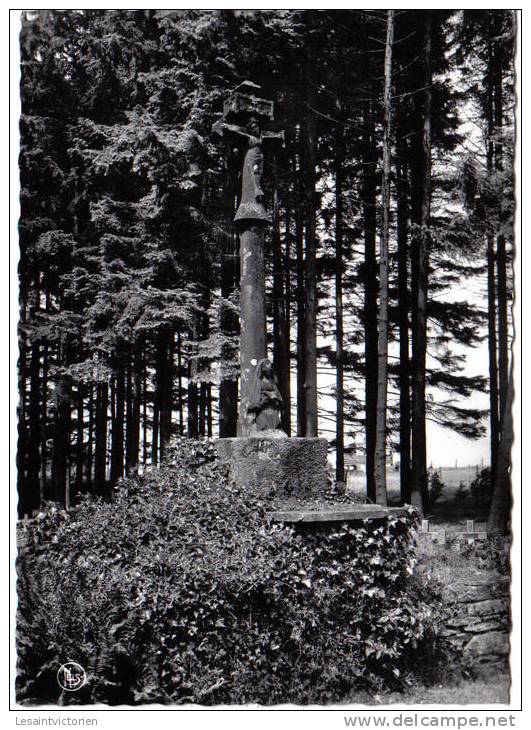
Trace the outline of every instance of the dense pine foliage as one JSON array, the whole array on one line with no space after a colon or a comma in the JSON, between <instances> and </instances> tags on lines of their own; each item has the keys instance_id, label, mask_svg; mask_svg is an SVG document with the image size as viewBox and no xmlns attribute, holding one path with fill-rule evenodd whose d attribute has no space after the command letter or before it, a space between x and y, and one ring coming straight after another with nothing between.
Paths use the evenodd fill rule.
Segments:
<instances>
[{"instance_id":1,"label":"dense pine foliage","mask_svg":"<svg viewBox=\"0 0 531 730\"><path fill-rule=\"evenodd\" d=\"M167 11L44 11L23 13L21 36L21 145L19 430L18 467L20 516L32 514L46 499L73 504L84 491L107 497L121 477L163 459L172 433L194 438L236 433L238 325L238 240L231 221L238 195L237 156L214 141L210 130L229 91L245 78L259 84L276 103L276 124L286 132L286 149L266 161L266 193L274 218L267 240L270 347L286 409L283 426L290 434L309 435L336 420L337 478L343 480L343 446L347 436L366 448L368 497L375 498L379 275L377 245L383 232L389 239L388 288L389 390L385 441L400 448L403 500L427 506L426 419L431 419L472 438L484 432L486 414L465 404L470 393L489 390L492 472L502 487L495 501L499 521L504 519L507 461L498 451L507 440L510 367L513 229L514 19L510 11L395 11L390 52L384 55L390 20L385 11L195 10ZM489 379L463 373L466 351L487 337L489 342ZM382 179L385 56L390 61L388 170ZM473 277L485 282L487 305L450 294ZM382 225L382 181L390 188L389 222Z\"/></svg>"}]
</instances>

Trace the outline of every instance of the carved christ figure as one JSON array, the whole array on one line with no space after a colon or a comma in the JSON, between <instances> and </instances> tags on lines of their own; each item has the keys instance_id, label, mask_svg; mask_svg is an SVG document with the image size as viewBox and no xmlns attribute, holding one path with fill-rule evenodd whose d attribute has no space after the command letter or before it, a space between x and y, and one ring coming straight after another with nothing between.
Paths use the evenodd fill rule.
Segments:
<instances>
[{"instance_id":1,"label":"carved christ figure","mask_svg":"<svg viewBox=\"0 0 531 730\"><path fill-rule=\"evenodd\" d=\"M264 157L262 151L262 145L271 142L283 141L284 137L283 133L261 132L259 124L255 118L251 118L246 129L236 125L221 121L214 125L214 131L218 134L226 136L239 148L244 147L245 151L242 172L241 198L239 207L234 220L258 220L269 221L269 216L263 204L263 192L261 184Z\"/></svg>"}]
</instances>

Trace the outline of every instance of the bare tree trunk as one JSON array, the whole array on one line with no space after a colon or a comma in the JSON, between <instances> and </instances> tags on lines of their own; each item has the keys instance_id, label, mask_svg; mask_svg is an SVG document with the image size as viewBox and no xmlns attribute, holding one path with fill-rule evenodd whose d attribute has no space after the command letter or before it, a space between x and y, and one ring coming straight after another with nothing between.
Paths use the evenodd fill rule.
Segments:
<instances>
[{"instance_id":1,"label":"bare tree trunk","mask_svg":"<svg viewBox=\"0 0 531 730\"><path fill-rule=\"evenodd\" d=\"M18 385L19 401L17 411L17 454L16 458L17 474L18 513L19 519L32 512L27 500L28 495L26 489L28 434L28 429L26 420L28 344L25 328L27 317L27 297L25 279L21 274L20 279L20 319L18 331L19 356L18 363Z\"/></svg>"},{"instance_id":2,"label":"bare tree trunk","mask_svg":"<svg viewBox=\"0 0 531 730\"><path fill-rule=\"evenodd\" d=\"M316 231L316 180L317 128L315 112L315 86L313 70L314 62L310 48L306 47L304 63L305 99L304 130L304 162L305 224L305 359L305 437L314 437L318 436L317 352L317 295L316 250L317 246ZM305 17L309 31L311 27L311 14L307 13Z\"/></svg>"},{"instance_id":3,"label":"bare tree trunk","mask_svg":"<svg viewBox=\"0 0 531 730\"><path fill-rule=\"evenodd\" d=\"M119 479L123 477L124 469L124 418L125 396L125 375L122 362L119 362L115 377L114 402L111 436L111 460L110 477L111 485L114 486Z\"/></svg>"},{"instance_id":4,"label":"bare tree trunk","mask_svg":"<svg viewBox=\"0 0 531 730\"><path fill-rule=\"evenodd\" d=\"M492 497L487 528L489 532L507 532L509 528L512 502L511 477L511 450L514 439L514 428L512 410L514 398L514 385L513 364L511 363L510 373L503 417L497 470L494 477Z\"/></svg>"},{"instance_id":5,"label":"bare tree trunk","mask_svg":"<svg viewBox=\"0 0 531 730\"><path fill-rule=\"evenodd\" d=\"M148 361L147 341L144 339L142 355L142 437L142 463L145 468L148 458L148 385L147 361Z\"/></svg>"},{"instance_id":6,"label":"bare tree trunk","mask_svg":"<svg viewBox=\"0 0 531 730\"><path fill-rule=\"evenodd\" d=\"M31 353L29 367L30 388L29 393L28 416L29 437L27 447L27 467L25 487L26 494L25 507L29 515L40 506L40 481L39 477L40 471L40 407L41 395L40 368L41 349L38 341L32 341L31 346ZM34 316L38 306L39 294L39 281L36 276L33 290L30 299L30 321Z\"/></svg>"},{"instance_id":7,"label":"bare tree trunk","mask_svg":"<svg viewBox=\"0 0 531 730\"><path fill-rule=\"evenodd\" d=\"M387 405L388 369L388 287L389 265L389 221L391 154L391 115L392 49L394 30L394 11L388 9L384 67L383 152L382 197L382 216L380 250L379 313L378 348L378 379L375 462L376 503L387 505L386 476Z\"/></svg>"},{"instance_id":8,"label":"bare tree trunk","mask_svg":"<svg viewBox=\"0 0 531 730\"><path fill-rule=\"evenodd\" d=\"M105 466L106 484L106 495L110 496L112 493L111 472L112 450L112 432L115 415L116 401L116 391L115 378L111 375L110 384L109 411L110 415L110 428L108 427L109 423L109 419L107 419L107 435L106 458Z\"/></svg>"},{"instance_id":9,"label":"bare tree trunk","mask_svg":"<svg viewBox=\"0 0 531 730\"><path fill-rule=\"evenodd\" d=\"M48 384L49 354L50 348L44 343L42 357L43 361L42 374L42 389L40 424L41 458L40 491L40 502L48 489L47 482L48 450L47 442L48 428ZM48 293L46 297L47 302L46 306L48 310Z\"/></svg>"},{"instance_id":10,"label":"bare tree trunk","mask_svg":"<svg viewBox=\"0 0 531 730\"><path fill-rule=\"evenodd\" d=\"M164 457L171 435L173 404L173 384L174 362L174 331L164 330L161 333L161 364L163 369L162 386L162 397L160 407L160 459Z\"/></svg>"},{"instance_id":11,"label":"bare tree trunk","mask_svg":"<svg viewBox=\"0 0 531 730\"><path fill-rule=\"evenodd\" d=\"M343 300L343 224L344 148L343 128L338 128L335 135L335 201L336 205L335 238L335 301L336 341L336 482L345 483L344 450L344 365Z\"/></svg>"},{"instance_id":12,"label":"bare tree trunk","mask_svg":"<svg viewBox=\"0 0 531 730\"><path fill-rule=\"evenodd\" d=\"M285 351L286 371L286 399L287 407L284 408L284 429L288 436L291 436L291 209L291 197L288 189L286 196L285 237L284 272L285 284L284 283L285 295L284 300L285 316L285 326L286 340L284 344Z\"/></svg>"},{"instance_id":13,"label":"bare tree trunk","mask_svg":"<svg viewBox=\"0 0 531 730\"><path fill-rule=\"evenodd\" d=\"M274 369L283 403L281 422L282 429L287 433L287 424L290 407L289 378L289 349L284 292L284 259L282 255L282 250L280 234L280 224L278 191L275 186L273 198L273 234L272 238L273 260L273 355Z\"/></svg>"},{"instance_id":14,"label":"bare tree trunk","mask_svg":"<svg viewBox=\"0 0 531 730\"><path fill-rule=\"evenodd\" d=\"M306 412L305 373L305 312L304 303L305 299L304 286L304 228L302 182L303 174L303 162L301 132L299 135L299 165L296 176L296 184L298 192L299 203L296 209L295 225L296 229L296 270L297 292L297 434L300 438L306 435L306 421L305 416Z\"/></svg>"},{"instance_id":15,"label":"bare tree trunk","mask_svg":"<svg viewBox=\"0 0 531 730\"><path fill-rule=\"evenodd\" d=\"M499 406L500 414L505 413L505 404L507 399L508 383L508 358L509 354L508 327L507 286L507 262L506 241L504 236L500 235L497 239L496 264L497 274L498 298L498 356L499 364L498 368L499 372Z\"/></svg>"},{"instance_id":16,"label":"bare tree trunk","mask_svg":"<svg viewBox=\"0 0 531 730\"><path fill-rule=\"evenodd\" d=\"M128 375L127 418L126 453L126 466L128 474L134 472L138 468L140 439L140 424L141 390L142 364L141 359L141 341L134 343L132 355L129 360Z\"/></svg>"},{"instance_id":17,"label":"bare tree trunk","mask_svg":"<svg viewBox=\"0 0 531 730\"><path fill-rule=\"evenodd\" d=\"M376 225L376 165L375 124L370 102L365 101L363 108L363 172L362 189L364 232L364 261L363 265L364 301L363 318L364 322L365 374L365 434L366 458L367 497L374 502L376 495L374 467L376 430L377 370L377 357L378 351L377 330Z\"/></svg>"},{"instance_id":18,"label":"bare tree trunk","mask_svg":"<svg viewBox=\"0 0 531 730\"><path fill-rule=\"evenodd\" d=\"M498 364L499 386L499 415L503 417L507 397L508 383L508 360L509 354L507 313L507 263L506 240L504 235L498 235L497 240L496 262L498 309ZM503 127L503 83L501 61L499 56L495 51L492 55L493 67L493 82L494 122L495 126L494 135L494 161L497 172L502 173L504 168L502 135Z\"/></svg>"},{"instance_id":19,"label":"bare tree trunk","mask_svg":"<svg viewBox=\"0 0 531 730\"><path fill-rule=\"evenodd\" d=\"M431 111L432 107L431 34L431 12L425 11L424 43L424 83L422 121L422 181L420 223L420 229L417 233L418 237L418 286L416 306L416 335L413 341L413 353L414 369L412 390L413 394L412 415L412 504L423 514L427 506L426 424L426 363L427 341L427 298L428 284L430 208L431 200Z\"/></svg>"},{"instance_id":20,"label":"bare tree trunk","mask_svg":"<svg viewBox=\"0 0 531 730\"><path fill-rule=\"evenodd\" d=\"M51 486L52 490L52 498L65 506L66 500L68 483L67 472L69 470L71 418L71 380L67 374L61 374L55 385L55 395L56 403L54 425L52 470ZM60 343L58 361L63 367L69 360L66 351L66 344Z\"/></svg>"},{"instance_id":21,"label":"bare tree trunk","mask_svg":"<svg viewBox=\"0 0 531 730\"><path fill-rule=\"evenodd\" d=\"M88 436L86 466L86 484L93 487L93 469L94 447L94 411L95 407L94 400L94 386L91 382L89 386L88 409L89 418L88 423Z\"/></svg>"},{"instance_id":22,"label":"bare tree trunk","mask_svg":"<svg viewBox=\"0 0 531 730\"><path fill-rule=\"evenodd\" d=\"M397 163L397 227L398 249L398 307L399 329L399 377L400 397L399 401L400 415L399 439L400 443L400 488L402 504L410 503L411 499L411 412L409 342L409 318L410 300L408 282L408 196L406 172L407 167L400 159Z\"/></svg>"},{"instance_id":23,"label":"bare tree trunk","mask_svg":"<svg viewBox=\"0 0 531 730\"><path fill-rule=\"evenodd\" d=\"M82 487L85 456L84 449L84 387L82 383L79 383L77 387L77 412L76 445L76 471L75 484L76 492L80 491Z\"/></svg>"},{"instance_id":24,"label":"bare tree trunk","mask_svg":"<svg viewBox=\"0 0 531 730\"><path fill-rule=\"evenodd\" d=\"M126 376L125 401L125 426L126 430L125 435L125 473L127 477L131 472L132 437L133 426L132 422L133 418L133 352L129 352L127 357ZM134 343L132 348L134 351Z\"/></svg>"},{"instance_id":25,"label":"bare tree trunk","mask_svg":"<svg viewBox=\"0 0 531 730\"><path fill-rule=\"evenodd\" d=\"M208 438L212 438L213 432L213 424L212 401L212 387L210 383L208 383L206 396L207 404L206 408L207 408L206 418L207 422L207 434Z\"/></svg>"},{"instance_id":26,"label":"bare tree trunk","mask_svg":"<svg viewBox=\"0 0 531 730\"><path fill-rule=\"evenodd\" d=\"M106 495L106 490L107 436L108 406L108 383L98 383L97 388L95 423L95 459L94 472L95 492L99 495Z\"/></svg>"},{"instance_id":27,"label":"bare tree trunk","mask_svg":"<svg viewBox=\"0 0 531 730\"><path fill-rule=\"evenodd\" d=\"M160 414L162 386L162 372L160 338L160 334L158 331L156 335L155 352L155 366L154 383L153 406L152 428L151 457L152 464L156 465L159 461L159 448L160 426Z\"/></svg>"},{"instance_id":28,"label":"bare tree trunk","mask_svg":"<svg viewBox=\"0 0 531 730\"><path fill-rule=\"evenodd\" d=\"M226 166L227 185L225 193L226 203L226 230L221 243L222 258L221 269L221 295L224 300L228 300L238 286L239 272L238 238L233 222L236 194L234 179L236 174ZM238 378L221 378L219 390L219 438L234 437L237 431L238 411ZM237 335L239 330L239 322L237 314L223 302L220 317L221 332L228 337L233 337ZM233 356L226 346L221 353L222 360L227 360Z\"/></svg>"},{"instance_id":29,"label":"bare tree trunk","mask_svg":"<svg viewBox=\"0 0 531 730\"><path fill-rule=\"evenodd\" d=\"M177 382L178 394L177 392L178 404L179 434L181 437L184 433L184 408L183 397L182 374L182 354L181 331L178 329L177 336ZM220 388L220 413L221 415L221 386ZM220 414L220 436L221 438L221 426L222 418Z\"/></svg>"},{"instance_id":30,"label":"bare tree trunk","mask_svg":"<svg viewBox=\"0 0 531 730\"><path fill-rule=\"evenodd\" d=\"M30 514L39 507L40 501L40 446L41 438L40 417L41 413L40 404L42 396L40 374L41 347L39 342L34 339L31 343L31 353L29 363L29 378L30 382L28 412L28 434L25 490L26 494L25 503L26 511ZM39 306L40 290L40 281L39 274L35 274L33 286L29 299L29 316L30 322L34 317Z\"/></svg>"},{"instance_id":31,"label":"bare tree trunk","mask_svg":"<svg viewBox=\"0 0 531 730\"><path fill-rule=\"evenodd\" d=\"M194 379L197 373L197 358L190 356L189 361L188 391L187 404L187 434L189 438L197 439L199 435L198 426L198 408L199 404L198 389L197 383ZM198 329L197 314L193 314L193 318L191 336L193 341L197 341L198 335Z\"/></svg>"},{"instance_id":32,"label":"bare tree trunk","mask_svg":"<svg viewBox=\"0 0 531 730\"><path fill-rule=\"evenodd\" d=\"M493 486L497 469L499 444L500 416L498 378L497 342L496 321L497 317L495 260L496 256L493 237L490 233L487 238L487 290L488 312L488 341L489 363L489 395L491 480ZM490 178L493 174L494 166L494 75L493 70L494 62L492 44L489 40L488 49L487 76L487 98L486 102L487 118L487 171Z\"/></svg>"},{"instance_id":33,"label":"bare tree trunk","mask_svg":"<svg viewBox=\"0 0 531 730\"><path fill-rule=\"evenodd\" d=\"M490 437L491 467L492 479L497 471L497 467L499 443L499 402L497 348L496 315L496 291L495 268L495 255L493 238L489 236L487 243L487 287L488 309L488 335L489 369Z\"/></svg>"}]
</instances>

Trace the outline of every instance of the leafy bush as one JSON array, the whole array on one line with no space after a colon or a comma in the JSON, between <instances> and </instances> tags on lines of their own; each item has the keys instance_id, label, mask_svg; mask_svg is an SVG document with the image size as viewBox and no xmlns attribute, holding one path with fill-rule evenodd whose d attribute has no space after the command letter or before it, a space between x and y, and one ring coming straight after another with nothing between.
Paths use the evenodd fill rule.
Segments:
<instances>
[{"instance_id":1,"label":"leafy bush","mask_svg":"<svg viewBox=\"0 0 531 730\"><path fill-rule=\"evenodd\" d=\"M480 570L495 570L502 575L510 575L510 543L505 536L499 536L490 536L484 540L463 546L462 555L472 563Z\"/></svg>"},{"instance_id":2,"label":"leafy bush","mask_svg":"<svg viewBox=\"0 0 531 730\"><path fill-rule=\"evenodd\" d=\"M445 489L445 484L441 479L438 470L430 467L427 474L428 482L428 496L430 509L440 497Z\"/></svg>"},{"instance_id":3,"label":"leafy bush","mask_svg":"<svg viewBox=\"0 0 531 730\"><path fill-rule=\"evenodd\" d=\"M474 480L470 483L470 491L476 507L481 508L488 509L490 505L492 493L491 475L491 471L488 467L481 470Z\"/></svg>"},{"instance_id":4,"label":"leafy bush","mask_svg":"<svg viewBox=\"0 0 531 730\"><path fill-rule=\"evenodd\" d=\"M192 703L204 704L340 702L357 687L398 687L434 644L436 618L426 588L412 577L415 561L411 529L415 520L412 513L354 527L344 524L320 533L305 533L266 521L267 504L258 496L235 486L209 443L179 440L163 467L122 483L111 503L87 497L73 514L50 507L23 530L26 547L19 557L18 659L17 698L22 703ZM60 664L75 660L87 670L88 682L77 692L61 692L55 677Z\"/></svg>"},{"instance_id":5,"label":"leafy bush","mask_svg":"<svg viewBox=\"0 0 531 730\"><path fill-rule=\"evenodd\" d=\"M468 502L470 494L468 489L464 482L460 481L458 488L454 495L454 501L455 505L462 508L466 506Z\"/></svg>"}]
</instances>

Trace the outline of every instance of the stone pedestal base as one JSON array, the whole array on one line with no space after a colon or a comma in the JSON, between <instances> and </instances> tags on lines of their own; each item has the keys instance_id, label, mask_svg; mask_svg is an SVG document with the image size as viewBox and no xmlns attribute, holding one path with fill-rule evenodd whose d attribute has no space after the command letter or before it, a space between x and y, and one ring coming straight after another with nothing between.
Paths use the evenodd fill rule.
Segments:
<instances>
[{"instance_id":1,"label":"stone pedestal base","mask_svg":"<svg viewBox=\"0 0 531 730\"><path fill-rule=\"evenodd\" d=\"M240 485L255 489L263 489L265 493L280 497L294 497L302 499L309 499L317 497L325 492L328 484L327 467L327 441L323 438L295 438L267 436L251 436L219 439L214 441L220 457L229 461L232 478Z\"/></svg>"}]
</instances>

